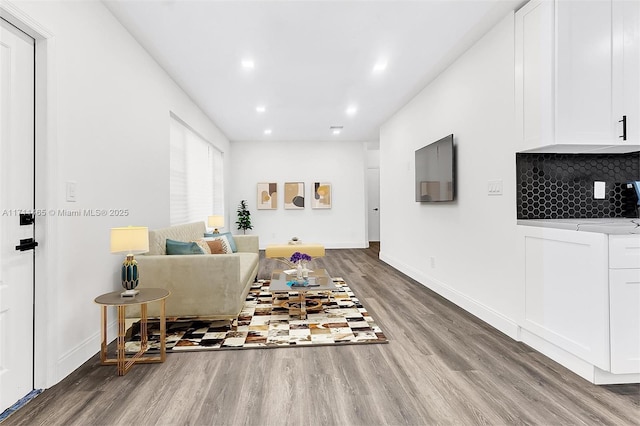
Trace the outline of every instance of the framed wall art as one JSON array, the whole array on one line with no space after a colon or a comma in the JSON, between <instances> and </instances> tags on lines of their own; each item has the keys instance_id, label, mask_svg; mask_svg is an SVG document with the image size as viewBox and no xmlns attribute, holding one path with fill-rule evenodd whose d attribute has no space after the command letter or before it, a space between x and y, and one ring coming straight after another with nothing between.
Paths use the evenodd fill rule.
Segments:
<instances>
[{"instance_id":1,"label":"framed wall art","mask_svg":"<svg viewBox=\"0 0 640 426\"><path fill-rule=\"evenodd\" d=\"M311 199L311 205L312 209L330 209L332 206L332 187L330 183L326 182L313 182L313 191Z\"/></svg>"},{"instance_id":2,"label":"framed wall art","mask_svg":"<svg viewBox=\"0 0 640 426\"><path fill-rule=\"evenodd\" d=\"M305 190L303 182L285 182L284 187L284 209L305 209Z\"/></svg>"},{"instance_id":3,"label":"framed wall art","mask_svg":"<svg viewBox=\"0 0 640 426\"><path fill-rule=\"evenodd\" d=\"M277 183L257 183L257 209L272 210L277 208Z\"/></svg>"}]
</instances>

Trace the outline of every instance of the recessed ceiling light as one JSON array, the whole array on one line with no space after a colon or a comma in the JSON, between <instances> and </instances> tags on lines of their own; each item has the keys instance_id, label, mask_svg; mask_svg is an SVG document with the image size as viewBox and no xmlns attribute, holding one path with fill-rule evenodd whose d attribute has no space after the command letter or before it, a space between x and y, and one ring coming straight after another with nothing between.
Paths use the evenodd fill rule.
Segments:
<instances>
[{"instance_id":1,"label":"recessed ceiling light","mask_svg":"<svg viewBox=\"0 0 640 426\"><path fill-rule=\"evenodd\" d=\"M385 70L387 66L387 61L385 60L379 60L374 66L373 68L373 72L380 72Z\"/></svg>"},{"instance_id":2,"label":"recessed ceiling light","mask_svg":"<svg viewBox=\"0 0 640 426\"><path fill-rule=\"evenodd\" d=\"M351 115L352 115L356 114L357 110L357 107L355 106L349 106L346 110L346 114Z\"/></svg>"},{"instance_id":3,"label":"recessed ceiling light","mask_svg":"<svg viewBox=\"0 0 640 426\"><path fill-rule=\"evenodd\" d=\"M269 135L272 134L272 130L270 129L265 129L264 132L265 135Z\"/></svg>"},{"instance_id":4,"label":"recessed ceiling light","mask_svg":"<svg viewBox=\"0 0 640 426\"><path fill-rule=\"evenodd\" d=\"M266 107L262 105L260 105L256 107L256 111L259 113L264 113L266 111Z\"/></svg>"},{"instance_id":5,"label":"recessed ceiling light","mask_svg":"<svg viewBox=\"0 0 640 426\"><path fill-rule=\"evenodd\" d=\"M332 132L335 135L339 135L341 133L341 129L333 129Z\"/></svg>"},{"instance_id":6,"label":"recessed ceiling light","mask_svg":"<svg viewBox=\"0 0 640 426\"><path fill-rule=\"evenodd\" d=\"M253 69L255 65L253 60L252 60L246 59L248 60L242 60L242 62L241 63L243 68L248 69Z\"/></svg>"},{"instance_id":7,"label":"recessed ceiling light","mask_svg":"<svg viewBox=\"0 0 640 426\"><path fill-rule=\"evenodd\" d=\"M343 126L331 126L330 129L332 132L332 134L336 135L340 134L343 128Z\"/></svg>"}]
</instances>

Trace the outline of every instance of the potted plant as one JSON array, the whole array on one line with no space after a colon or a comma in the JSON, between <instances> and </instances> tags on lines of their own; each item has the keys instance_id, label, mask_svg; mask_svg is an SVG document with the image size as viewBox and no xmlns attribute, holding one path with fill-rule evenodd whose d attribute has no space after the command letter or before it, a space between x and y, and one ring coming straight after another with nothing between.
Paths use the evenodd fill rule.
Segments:
<instances>
[{"instance_id":1,"label":"potted plant","mask_svg":"<svg viewBox=\"0 0 640 426\"><path fill-rule=\"evenodd\" d=\"M246 234L246 229L252 229L251 219L250 216L250 212L247 207L247 203L246 200L242 200L239 205L237 211L238 219L236 222L238 230L243 230L243 234Z\"/></svg>"}]
</instances>

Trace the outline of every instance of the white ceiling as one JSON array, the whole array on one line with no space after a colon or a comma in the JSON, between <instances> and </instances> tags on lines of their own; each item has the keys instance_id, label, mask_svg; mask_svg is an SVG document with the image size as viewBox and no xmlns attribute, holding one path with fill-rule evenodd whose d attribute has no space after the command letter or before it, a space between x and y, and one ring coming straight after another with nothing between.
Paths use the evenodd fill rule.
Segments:
<instances>
[{"instance_id":1,"label":"white ceiling","mask_svg":"<svg viewBox=\"0 0 640 426\"><path fill-rule=\"evenodd\" d=\"M523 0L340 1L234 1L178 0L160 1L138 0L102 0L123 25L220 128L230 140L324 141L328 140L377 141L380 126L458 56L468 48L510 10L514 10ZM385 71L377 73L371 71L380 58L389 64ZM255 62L254 70L242 69L241 61L250 58ZM357 105L358 113L349 117L345 111L349 105ZM341 134L333 135L329 126L344 126ZM264 114L256 111L258 104L266 107ZM263 134L266 128L273 129L270 135Z\"/></svg>"}]
</instances>

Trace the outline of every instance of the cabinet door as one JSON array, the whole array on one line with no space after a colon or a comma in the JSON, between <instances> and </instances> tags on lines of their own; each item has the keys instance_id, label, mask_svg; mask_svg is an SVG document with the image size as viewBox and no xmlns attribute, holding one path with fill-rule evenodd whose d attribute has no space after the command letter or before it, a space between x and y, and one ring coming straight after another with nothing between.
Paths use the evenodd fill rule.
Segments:
<instances>
[{"instance_id":1,"label":"cabinet door","mask_svg":"<svg viewBox=\"0 0 640 426\"><path fill-rule=\"evenodd\" d=\"M611 372L616 374L635 373L640 373L640 269L610 269L610 325L611 347Z\"/></svg>"},{"instance_id":2,"label":"cabinet door","mask_svg":"<svg viewBox=\"0 0 640 426\"><path fill-rule=\"evenodd\" d=\"M609 235L609 267L613 269L640 269L640 235Z\"/></svg>"},{"instance_id":3,"label":"cabinet door","mask_svg":"<svg viewBox=\"0 0 640 426\"><path fill-rule=\"evenodd\" d=\"M518 150L526 150L554 143L554 103L553 99L554 75L554 5L552 1L531 0L515 14L515 93L516 122Z\"/></svg>"},{"instance_id":4,"label":"cabinet door","mask_svg":"<svg viewBox=\"0 0 640 426\"><path fill-rule=\"evenodd\" d=\"M640 144L640 1L631 1L615 0L613 4L612 12L613 16L613 115L616 140L623 145L627 144L636 145ZM619 137L623 134L623 125L617 121L626 115L626 141Z\"/></svg>"},{"instance_id":5,"label":"cabinet door","mask_svg":"<svg viewBox=\"0 0 640 426\"><path fill-rule=\"evenodd\" d=\"M612 0L573 1L559 0L556 3L557 22L556 83L556 126L555 143L560 144L609 144L616 143L612 106Z\"/></svg>"},{"instance_id":6,"label":"cabinet door","mask_svg":"<svg viewBox=\"0 0 640 426\"><path fill-rule=\"evenodd\" d=\"M522 327L560 348L606 371L610 369L609 346L608 260L607 236L603 234L544 228L525 227L521 230L524 234L525 266L525 311Z\"/></svg>"}]
</instances>

